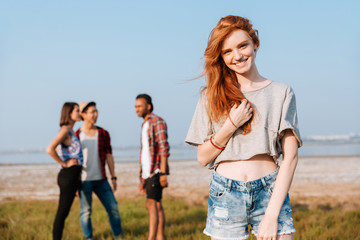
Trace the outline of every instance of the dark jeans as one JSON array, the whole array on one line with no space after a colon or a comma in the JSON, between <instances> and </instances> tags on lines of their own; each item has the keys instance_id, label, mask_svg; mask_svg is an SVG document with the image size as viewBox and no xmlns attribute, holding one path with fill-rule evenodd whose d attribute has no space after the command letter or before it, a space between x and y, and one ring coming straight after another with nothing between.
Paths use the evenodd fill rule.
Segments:
<instances>
[{"instance_id":1,"label":"dark jeans","mask_svg":"<svg viewBox=\"0 0 360 240\"><path fill-rule=\"evenodd\" d=\"M53 240L60 240L62 236L65 220L69 212L75 196L76 192L79 187L81 182L80 183L81 166L73 166L69 168L65 168L61 169L58 175L58 184L60 188L60 195L58 208L53 227Z\"/></svg>"}]
</instances>

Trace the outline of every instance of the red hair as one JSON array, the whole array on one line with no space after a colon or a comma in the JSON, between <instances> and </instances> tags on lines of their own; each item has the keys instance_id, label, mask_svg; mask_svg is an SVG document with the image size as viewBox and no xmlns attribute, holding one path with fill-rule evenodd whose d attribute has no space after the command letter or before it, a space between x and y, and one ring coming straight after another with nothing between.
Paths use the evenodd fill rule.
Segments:
<instances>
[{"instance_id":1,"label":"red hair","mask_svg":"<svg viewBox=\"0 0 360 240\"><path fill-rule=\"evenodd\" d=\"M208 44L204 54L205 61L204 74L206 81L206 85L202 91L207 93L206 94L208 105L208 111L209 119L218 122L223 121L225 116L229 115L231 108L234 104L239 105L245 98L241 92L239 86L235 73L226 66L221 55L221 51L225 40L232 32L239 29L245 31L252 40L255 46L259 47L260 43L257 30L252 28L252 24L248 19L238 16L227 15L229 16L221 18L216 27L211 32L208 40ZM249 133L251 129L251 124L254 114L243 126L243 134Z\"/></svg>"}]
</instances>

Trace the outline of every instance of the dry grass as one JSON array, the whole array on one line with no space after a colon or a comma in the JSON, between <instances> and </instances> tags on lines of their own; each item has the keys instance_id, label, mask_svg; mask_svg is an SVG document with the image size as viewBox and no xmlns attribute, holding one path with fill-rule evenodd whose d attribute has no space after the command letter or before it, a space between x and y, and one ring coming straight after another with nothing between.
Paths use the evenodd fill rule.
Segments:
<instances>
[{"instance_id":1,"label":"dry grass","mask_svg":"<svg viewBox=\"0 0 360 240\"><path fill-rule=\"evenodd\" d=\"M296 204L295 202L293 209L294 222L297 232L294 239L304 239L308 240L315 239L352 239L360 239L360 210L348 210L344 211L340 206L332 208L330 204L318 206L317 208L310 208L306 205ZM32 200L30 201L9 201L0 203L0 239L8 240L12 239L16 240L39 239L51 239L52 225L57 205L56 201L48 200L44 201L38 200ZM167 219L166 228L167 239L174 240L210 239L201 233L205 225L206 213L206 206L189 204L181 200L167 197L163 201ZM125 239L132 240L146 239L148 221L144 198L136 199L118 199ZM108 239L112 239L112 236L106 213L98 200L94 201L93 221L95 238L99 240ZM79 203L76 199L66 223L63 239L83 239L80 227L79 218Z\"/></svg>"}]
</instances>

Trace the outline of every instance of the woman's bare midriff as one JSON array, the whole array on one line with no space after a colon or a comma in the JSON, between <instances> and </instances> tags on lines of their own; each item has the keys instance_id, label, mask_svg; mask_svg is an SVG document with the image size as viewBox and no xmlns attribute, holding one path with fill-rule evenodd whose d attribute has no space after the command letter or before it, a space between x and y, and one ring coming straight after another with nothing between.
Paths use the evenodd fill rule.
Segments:
<instances>
[{"instance_id":1,"label":"woman's bare midriff","mask_svg":"<svg viewBox=\"0 0 360 240\"><path fill-rule=\"evenodd\" d=\"M217 173L227 178L240 181L246 181L244 182L255 180L265 176L269 174L277 169L277 165L275 164L274 159L270 156L266 154L260 154L252 157L252 158L244 160L228 161L222 161L216 169Z\"/></svg>"}]
</instances>

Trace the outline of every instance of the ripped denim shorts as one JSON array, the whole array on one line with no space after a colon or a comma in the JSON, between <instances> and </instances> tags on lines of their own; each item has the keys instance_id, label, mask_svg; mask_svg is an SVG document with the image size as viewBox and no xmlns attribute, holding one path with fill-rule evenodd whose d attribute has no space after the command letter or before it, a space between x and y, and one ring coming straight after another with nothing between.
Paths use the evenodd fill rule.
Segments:
<instances>
[{"instance_id":1,"label":"ripped denim shorts","mask_svg":"<svg viewBox=\"0 0 360 240\"><path fill-rule=\"evenodd\" d=\"M259 224L263 218L273 190L278 171L277 170L257 180L246 182L229 179L220 175L214 171L212 180L210 185L208 203L208 209L206 225L204 232L207 235L217 239L240 240L246 239L249 235L248 229L248 225L251 225L253 234L257 236ZM291 211L289 195L287 195L280 212L278 220L278 235L285 234L289 234L295 232Z\"/></svg>"}]
</instances>

